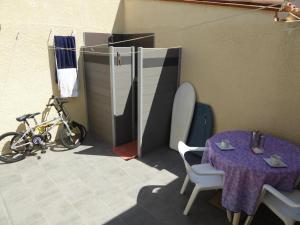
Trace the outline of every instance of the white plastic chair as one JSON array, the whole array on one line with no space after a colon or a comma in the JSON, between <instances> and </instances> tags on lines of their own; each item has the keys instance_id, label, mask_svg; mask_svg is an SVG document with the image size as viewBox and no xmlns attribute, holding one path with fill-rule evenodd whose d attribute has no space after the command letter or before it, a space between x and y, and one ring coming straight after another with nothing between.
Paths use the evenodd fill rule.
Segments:
<instances>
[{"instance_id":1,"label":"white plastic chair","mask_svg":"<svg viewBox=\"0 0 300 225\"><path fill-rule=\"evenodd\" d=\"M223 182L224 172L216 169L208 163L204 164L199 164L191 166L188 163L185 158L185 153L192 151L205 151L208 149L205 147L189 147L184 143L180 141L178 145L179 152L184 162L186 168L187 174L180 192L182 195L185 191L188 184L189 180L196 185L195 186L189 200L183 213L185 215L187 215L193 203L194 202L199 191L223 189ZM228 212L227 213L228 219L230 218Z\"/></svg>"},{"instance_id":2,"label":"white plastic chair","mask_svg":"<svg viewBox=\"0 0 300 225\"><path fill-rule=\"evenodd\" d=\"M264 204L274 212L285 224L286 225L294 225L296 221L300 221L300 192L299 190L295 190L292 192L281 192L269 185L264 185L263 188L261 196L260 203ZM252 222L253 216L248 216L247 221L246 219L245 225L249 225Z\"/></svg>"}]
</instances>

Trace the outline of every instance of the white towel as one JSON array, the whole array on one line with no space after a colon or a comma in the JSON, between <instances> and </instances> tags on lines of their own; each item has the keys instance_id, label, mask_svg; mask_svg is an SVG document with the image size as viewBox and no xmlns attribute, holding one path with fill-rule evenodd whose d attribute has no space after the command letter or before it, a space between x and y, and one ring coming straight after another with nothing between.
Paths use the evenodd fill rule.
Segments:
<instances>
[{"instance_id":1,"label":"white towel","mask_svg":"<svg viewBox=\"0 0 300 225\"><path fill-rule=\"evenodd\" d=\"M60 96L64 98L69 97L78 97L78 82L77 69L75 68L68 68L64 69L57 69L58 87L59 85L60 92Z\"/></svg>"}]
</instances>

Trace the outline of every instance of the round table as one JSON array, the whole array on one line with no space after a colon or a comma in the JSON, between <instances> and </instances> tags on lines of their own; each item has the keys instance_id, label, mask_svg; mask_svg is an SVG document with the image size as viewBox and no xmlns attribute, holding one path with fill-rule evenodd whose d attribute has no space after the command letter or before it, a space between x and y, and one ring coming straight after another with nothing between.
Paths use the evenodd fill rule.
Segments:
<instances>
[{"instance_id":1,"label":"round table","mask_svg":"<svg viewBox=\"0 0 300 225\"><path fill-rule=\"evenodd\" d=\"M250 148L251 132L241 131L230 131L217 134L208 140L207 143L208 150L204 153L202 161L211 163L216 168L224 171L225 175L224 186L222 196L222 206L233 212L240 212L242 211L249 215L254 215L258 199L263 185L265 184L269 184L282 191L290 191L295 187L295 183L300 173L300 147L270 135L265 135L264 152L263 154L259 155L253 153ZM263 157L269 157L274 154L279 155L288 166L287 168L271 168L263 159ZM231 144L235 149L231 150L223 151L217 147L216 143L220 142L225 139L229 140Z\"/></svg>"}]
</instances>

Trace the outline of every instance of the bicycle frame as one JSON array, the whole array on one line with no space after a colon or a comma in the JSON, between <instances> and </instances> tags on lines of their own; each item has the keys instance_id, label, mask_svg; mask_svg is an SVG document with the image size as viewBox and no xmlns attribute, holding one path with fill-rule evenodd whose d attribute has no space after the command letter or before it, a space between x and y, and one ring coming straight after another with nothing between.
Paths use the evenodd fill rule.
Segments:
<instances>
[{"instance_id":1,"label":"bicycle frame","mask_svg":"<svg viewBox=\"0 0 300 225\"><path fill-rule=\"evenodd\" d=\"M63 124L65 125L70 135L72 135L71 129L70 128L68 124L66 119L60 114L59 113L59 117L56 117L51 120L42 122L40 123L36 123L36 125L31 127L29 123L26 123L28 127L28 128L25 132L21 137L21 138L11 145L11 147L14 151L15 150L19 147L28 146L26 145L31 145L32 143L33 142L29 141L24 144L18 145L19 144L24 140L26 140L29 135L34 136L35 134L35 130L39 127L46 124L51 124L51 126L46 128L46 131L43 133L48 133L56 126Z\"/></svg>"}]
</instances>

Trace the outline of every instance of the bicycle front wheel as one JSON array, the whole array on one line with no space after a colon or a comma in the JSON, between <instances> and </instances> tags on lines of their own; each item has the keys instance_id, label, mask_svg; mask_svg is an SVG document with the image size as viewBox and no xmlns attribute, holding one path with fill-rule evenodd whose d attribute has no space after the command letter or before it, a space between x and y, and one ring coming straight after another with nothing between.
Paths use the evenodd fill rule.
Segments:
<instances>
[{"instance_id":1,"label":"bicycle front wheel","mask_svg":"<svg viewBox=\"0 0 300 225\"><path fill-rule=\"evenodd\" d=\"M69 126L71 133L69 131L65 125L63 127L60 133L60 138L62 145L69 149L72 149L77 147L81 144L81 140L80 142L82 136L80 127L74 124L70 123Z\"/></svg>"},{"instance_id":2,"label":"bicycle front wheel","mask_svg":"<svg viewBox=\"0 0 300 225\"><path fill-rule=\"evenodd\" d=\"M19 161L25 158L26 154L27 145L27 141L21 139L22 135L22 134L15 132L9 132L0 136L0 161L7 163L11 163Z\"/></svg>"}]
</instances>

